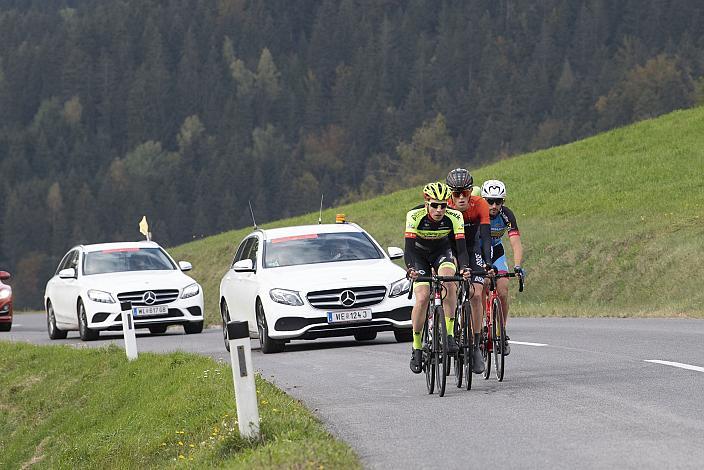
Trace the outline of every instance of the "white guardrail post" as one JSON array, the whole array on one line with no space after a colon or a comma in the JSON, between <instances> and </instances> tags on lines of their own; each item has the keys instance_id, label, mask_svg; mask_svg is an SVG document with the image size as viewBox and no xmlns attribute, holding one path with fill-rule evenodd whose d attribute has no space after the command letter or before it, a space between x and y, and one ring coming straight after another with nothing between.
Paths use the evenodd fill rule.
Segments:
<instances>
[{"instance_id":1,"label":"white guardrail post","mask_svg":"<svg viewBox=\"0 0 704 470\"><path fill-rule=\"evenodd\" d=\"M135 329L131 302L120 302L123 329L123 333L125 345L125 349L128 360L132 361L138 357Z\"/></svg>"},{"instance_id":2,"label":"white guardrail post","mask_svg":"<svg viewBox=\"0 0 704 470\"><path fill-rule=\"evenodd\" d=\"M251 347L247 321L230 321L227 325L234 384L237 413L240 435L246 438L259 438L259 416L254 371L252 364Z\"/></svg>"}]
</instances>

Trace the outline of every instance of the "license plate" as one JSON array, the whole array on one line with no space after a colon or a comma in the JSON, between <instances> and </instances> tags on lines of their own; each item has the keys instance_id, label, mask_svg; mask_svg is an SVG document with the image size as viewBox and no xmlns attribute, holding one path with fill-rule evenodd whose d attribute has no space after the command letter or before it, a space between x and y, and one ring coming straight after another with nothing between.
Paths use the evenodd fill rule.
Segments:
<instances>
[{"instance_id":1,"label":"license plate","mask_svg":"<svg viewBox=\"0 0 704 470\"><path fill-rule=\"evenodd\" d=\"M157 315L168 314L168 306L146 306L144 307L133 307L133 316L136 317Z\"/></svg>"},{"instance_id":2,"label":"license plate","mask_svg":"<svg viewBox=\"0 0 704 470\"><path fill-rule=\"evenodd\" d=\"M372 314L371 310L367 309L360 309L362 310L340 311L327 312L328 323L348 323L370 321L372 320Z\"/></svg>"}]
</instances>

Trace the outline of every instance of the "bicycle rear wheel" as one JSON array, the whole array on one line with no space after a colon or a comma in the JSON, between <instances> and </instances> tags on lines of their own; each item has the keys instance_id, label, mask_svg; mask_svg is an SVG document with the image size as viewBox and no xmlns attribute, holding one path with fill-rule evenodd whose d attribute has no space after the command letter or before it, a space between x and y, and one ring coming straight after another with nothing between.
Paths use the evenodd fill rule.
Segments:
<instances>
[{"instance_id":1,"label":"bicycle rear wheel","mask_svg":"<svg viewBox=\"0 0 704 470\"><path fill-rule=\"evenodd\" d=\"M499 299L495 298L492 303L492 313L494 330L492 335L493 339L494 358L496 371L496 376L499 381L503 381L504 375L505 355L504 346L505 336L501 304Z\"/></svg>"},{"instance_id":2,"label":"bicycle rear wheel","mask_svg":"<svg viewBox=\"0 0 704 470\"><path fill-rule=\"evenodd\" d=\"M441 306L435 307L434 322L434 338L436 338L435 358L436 372L435 372L437 383L438 392L440 397L444 396L446 387L446 380L449 370L449 358L446 327L444 315L444 312Z\"/></svg>"}]
</instances>

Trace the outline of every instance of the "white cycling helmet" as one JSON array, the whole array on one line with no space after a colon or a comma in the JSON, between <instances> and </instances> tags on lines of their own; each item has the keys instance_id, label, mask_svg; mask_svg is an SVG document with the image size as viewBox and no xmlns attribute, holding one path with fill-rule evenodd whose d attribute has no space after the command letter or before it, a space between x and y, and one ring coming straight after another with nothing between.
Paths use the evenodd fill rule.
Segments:
<instances>
[{"instance_id":1,"label":"white cycling helmet","mask_svg":"<svg viewBox=\"0 0 704 470\"><path fill-rule=\"evenodd\" d=\"M488 180L483 183L481 190L481 196L484 198L497 198L506 199L506 190L505 186L503 182L498 180Z\"/></svg>"}]
</instances>

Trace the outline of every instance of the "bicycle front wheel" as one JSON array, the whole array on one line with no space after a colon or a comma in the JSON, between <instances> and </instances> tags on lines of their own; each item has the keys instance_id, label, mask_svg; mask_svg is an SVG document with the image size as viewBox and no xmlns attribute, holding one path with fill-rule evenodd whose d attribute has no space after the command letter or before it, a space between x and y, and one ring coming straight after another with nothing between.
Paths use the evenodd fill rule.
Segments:
<instances>
[{"instance_id":1,"label":"bicycle front wheel","mask_svg":"<svg viewBox=\"0 0 704 470\"><path fill-rule=\"evenodd\" d=\"M444 396L446 387L446 380L449 370L448 366L449 358L446 327L443 308L439 306L435 308L434 319L434 331L433 335L436 340L435 343L435 373L438 391L440 397Z\"/></svg>"},{"instance_id":2,"label":"bicycle front wheel","mask_svg":"<svg viewBox=\"0 0 704 470\"><path fill-rule=\"evenodd\" d=\"M497 381L503 381L504 376L505 354L504 348L505 340L505 332L504 328L501 303L499 299L495 298L492 303L493 331L493 349Z\"/></svg>"},{"instance_id":3,"label":"bicycle front wheel","mask_svg":"<svg viewBox=\"0 0 704 470\"><path fill-rule=\"evenodd\" d=\"M484 328L483 334L481 338L481 342L482 356L484 361L485 369L484 367L483 377L486 381L490 377L492 349L492 337L491 339L492 331L492 322L487 318L487 324ZM490 315L490 312L487 312L487 315Z\"/></svg>"},{"instance_id":4,"label":"bicycle front wheel","mask_svg":"<svg viewBox=\"0 0 704 470\"><path fill-rule=\"evenodd\" d=\"M461 388L463 379L464 367L464 353L463 346L465 338L465 334L463 326L464 320L464 315L459 304L456 310L454 330L454 335L458 343L459 349L458 353L454 356L454 366L455 384L457 388Z\"/></svg>"},{"instance_id":5,"label":"bicycle front wheel","mask_svg":"<svg viewBox=\"0 0 704 470\"><path fill-rule=\"evenodd\" d=\"M434 354L432 352L433 346L431 342L432 334L430 330L429 319L430 312L429 311L424 324L422 335L422 342L423 346L422 355L422 366L424 370L426 379L426 383L428 394L432 394L434 392L435 382L435 369L433 363Z\"/></svg>"}]
</instances>

